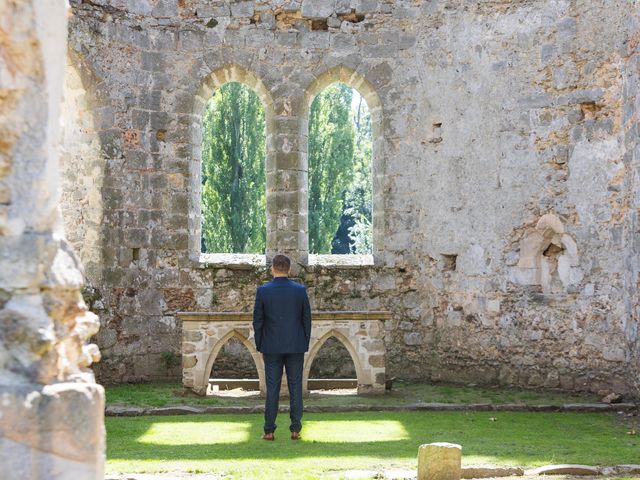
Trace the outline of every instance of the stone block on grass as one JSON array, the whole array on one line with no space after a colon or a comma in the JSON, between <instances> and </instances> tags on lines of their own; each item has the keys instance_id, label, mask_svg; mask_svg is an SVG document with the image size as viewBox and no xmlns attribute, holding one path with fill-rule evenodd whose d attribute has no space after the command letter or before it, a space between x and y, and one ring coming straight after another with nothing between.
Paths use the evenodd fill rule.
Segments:
<instances>
[{"instance_id":1,"label":"stone block on grass","mask_svg":"<svg viewBox=\"0 0 640 480\"><path fill-rule=\"evenodd\" d=\"M460 480L461 476L461 446L456 444L441 442L424 444L419 447L418 456L418 480Z\"/></svg>"}]
</instances>

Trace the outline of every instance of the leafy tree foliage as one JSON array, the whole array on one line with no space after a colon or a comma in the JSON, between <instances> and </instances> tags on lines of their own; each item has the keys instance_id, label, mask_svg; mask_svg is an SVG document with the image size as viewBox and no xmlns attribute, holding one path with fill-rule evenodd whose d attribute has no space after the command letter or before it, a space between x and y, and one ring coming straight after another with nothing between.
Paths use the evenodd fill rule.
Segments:
<instances>
[{"instance_id":1,"label":"leafy tree foliage","mask_svg":"<svg viewBox=\"0 0 640 480\"><path fill-rule=\"evenodd\" d=\"M221 253L264 253L266 241L265 160L265 128L264 109L258 97L252 90L237 82L230 82L218 89L207 103L203 119L202 178L202 251Z\"/></svg>"},{"instance_id":2,"label":"leafy tree foliage","mask_svg":"<svg viewBox=\"0 0 640 480\"><path fill-rule=\"evenodd\" d=\"M363 98L349 86L338 83L330 86L317 96L312 103L309 122L309 244L311 253L371 253L371 214L372 210L371 193L371 118Z\"/></svg>"},{"instance_id":3,"label":"leafy tree foliage","mask_svg":"<svg viewBox=\"0 0 640 480\"><path fill-rule=\"evenodd\" d=\"M353 111L356 134L354 156L353 177L350 185L345 193L344 208L344 214L347 223L353 223L348 226L351 252L358 254L372 254L372 168L371 164L372 154L372 137L371 116L363 97L359 96L357 105Z\"/></svg>"}]
</instances>

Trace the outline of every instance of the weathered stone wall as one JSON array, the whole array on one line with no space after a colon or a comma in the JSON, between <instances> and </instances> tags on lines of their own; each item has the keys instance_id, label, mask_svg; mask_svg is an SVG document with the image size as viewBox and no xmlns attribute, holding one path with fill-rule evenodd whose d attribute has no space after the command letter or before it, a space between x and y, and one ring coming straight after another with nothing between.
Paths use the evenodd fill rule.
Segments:
<instances>
[{"instance_id":1,"label":"weathered stone wall","mask_svg":"<svg viewBox=\"0 0 640 480\"><path fill-rule=\"evenodd\" d=\"M635 339L631 328L637 257L632 254L636 203L629 203L638 186L629 169L637 134L624 108L635 110L635 90L625 92L625 72L631 72L629 4L626 0L575 2L566 0L478 1L277 1L265 2L101 0L89 3L73 2L70 47L100 80L103 106L110 113L111 125L101 120L100 144L105 157L103 279L96 284L105 307L98 341L105 355L98 374L105 382L143 380L164 376L160 354L179 349L180 337L173 313L180 310L251 310L256 284L269 280L265 267L200 263L194 250L200 153L199 108L210 90L229 79L243 80L258 92L268 108L268 254L281 250L296 259L296 274L307 284L315 310L385 309L394 313L386 328L387 370L390 376L578 390L631 392L629 364ZM306 114L309 99L321 86L339 79L353 85L374 102L374 264L357 266L308 265L306 226Z\"/></svg>"},{"instance_id":2,"label":"weathered stone wall","mask_svg":"<svg viewBox=\"0 0 640 480\"><path fill-rule=\"evenodd\" d=\"M625 184L629 207L626 217L626 234L629 239L626 259L625 284L627 295L625 306L627 311L625 324L630 353L630 367L629 378L632 386L636 392L640 392L640 294L639 283L640 257L640 221L639 217L640 199L640 151L638 145L640 110L640 12L637 7L629 12L629 27L630 35L627 44L627 51L624 75L624 122L626 151L624 160L626 168L629 173L626 177Z\"/></svg>"},{"instance_id":3,"label":"weathered stone wall","mask_svg":"<svg viewBox=\"0 0 640 480\"><path fill-rule=\"evenodd\" d=\"M103 389L94 383L93 374L87 367L99 358L98 347L84 344L98 330L98 318L88 311L81 295L82 276L77 258L64 238L59 207L58 145L60 110L66 41L66 3L62 0L46 2L0 0L0 195L0 461L3 479L47 478L66 479L99 479L103 477L104 452Z\"/></svg>"}]
</instances>

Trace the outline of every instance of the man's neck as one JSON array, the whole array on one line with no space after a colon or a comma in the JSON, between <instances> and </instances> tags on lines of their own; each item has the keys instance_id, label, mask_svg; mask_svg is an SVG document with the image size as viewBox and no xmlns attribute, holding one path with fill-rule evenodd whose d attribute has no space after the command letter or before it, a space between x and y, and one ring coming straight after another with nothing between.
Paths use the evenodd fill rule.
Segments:
<instances>
[{"instance_id":1,"label":"man's neck","mask_svg":"<svg viewBox=\"0 0 640 480\"><path fill-rule=\"evenodd\" d=\"M288 278L288 275L286 274L280 274L276 275L273 275L273 278Z\"/></svg>"}]
</instances>

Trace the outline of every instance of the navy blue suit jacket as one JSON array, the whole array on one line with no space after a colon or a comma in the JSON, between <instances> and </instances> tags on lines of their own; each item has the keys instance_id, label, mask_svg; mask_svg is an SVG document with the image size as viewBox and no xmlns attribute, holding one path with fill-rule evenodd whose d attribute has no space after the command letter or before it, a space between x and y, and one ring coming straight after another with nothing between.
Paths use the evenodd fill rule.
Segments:
<instances>
[{"instance_id":1,"label":"navy blue suit jacket","mask_svg":"<svg viewBox=\"0 0 640 480\"><path fill-rule=\"evenodd\" d=\"M253 316L253 324L256 347L259 352L266 353L302 353L308 351L311 331L311 313L308 295L304 286L285 277L275 277L272 281L257 288Z\"/></svg>"}]
</instances>

